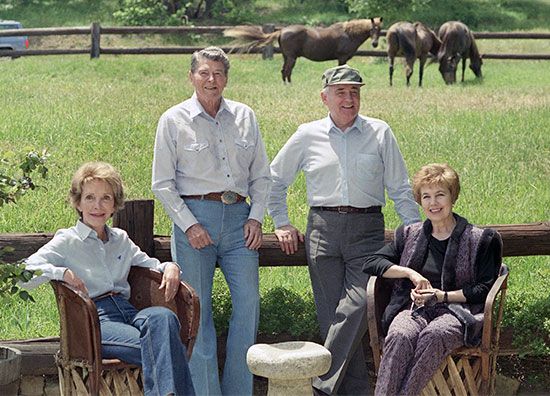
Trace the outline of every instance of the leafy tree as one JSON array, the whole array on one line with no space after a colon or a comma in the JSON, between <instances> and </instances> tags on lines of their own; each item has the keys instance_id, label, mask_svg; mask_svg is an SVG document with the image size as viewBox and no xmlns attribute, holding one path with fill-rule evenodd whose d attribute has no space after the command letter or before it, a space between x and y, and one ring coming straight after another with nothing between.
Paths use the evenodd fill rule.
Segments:
<instances>
[{"instance_id":1,"label":"leafy tree","mask_svg":"<svg viewBox=\"0 0 550 396\"><path fill-rule=\"evenodd\" d=\"M147 25L151 26L160 25L181 25L186 18L185 13L187 7L182 5L180 1L170 0L120 0L121 8L112 14L118 22L124 25L135 26Z\"/></svg>"},{"instance_id":2,"label":"leafy tree","mask_svg":"<svg viewBox=\"0 0 550 396\"><path fill-rule=\"evenodd\" d=\"M38 187L32 179L33 174L37 173L43 178L47 177L48 169L45 164L49 155L44 150L41 154L32 150L21 158L10 152L2 154L0 158L0 208L5 204L16 204L20 198L30 191L34 190ZM13 248L6 246L0 248L0 300L11 295L18 295L21 299L26 300L34 301L31 295L26 290L21 290L18 286L18 282L25 282L31 279L35 272L26 270L24 264L20 262L14 263L5 263L2 258L4 254L13 251Z\"/></svg>"},{"instance_id":3,"label":"leafy tree","mask_svg":"<svg viewBox=\"0 0 550 396\"><path fill-rule=\"evenodd\" d=\"M360 17L367 17L382 16L386 18L388 14L405 13L413 12L426 7L433 1L431 0L394 0L390 1L384 0L342 0L347 4L349 12Z\"/></svg>"}]
</instances>

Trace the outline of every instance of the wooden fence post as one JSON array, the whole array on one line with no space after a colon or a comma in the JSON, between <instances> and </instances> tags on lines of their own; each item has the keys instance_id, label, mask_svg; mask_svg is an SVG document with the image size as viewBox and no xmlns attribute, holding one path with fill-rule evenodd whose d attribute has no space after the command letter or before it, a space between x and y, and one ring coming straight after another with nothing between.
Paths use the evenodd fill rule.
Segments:
<instances>
[{"instance_id":1,"label":"wooden fence post","mask_svg":"<svg viewBox=\"0 0 550 396\"><path fill-rule=\"evenodd\" d=\"M91 45L90 56L92 59L95 58L99 58L100 54L100 44L101 28L99 23L97 22L93 22L91 26Z\"/></svg>"},{"instance_id":2,"label":"wooden fence post","mask_svg":"<svg viewBox=\"0 0 550 396\"><path fill-rule=\"evenodd\" d=\"M113 217L113 226L120 228L125 230L134 243L139 246L142 251L153 257L154 255L154 238L153 234L154 218L154 200L133 200L126 202L124 208L115 213Z\"/></svg>"},{"instance_id":3,"label":"wooden fence post","mask_svg":"<svg viewBox=\"0 0 550 396\"><path fill-rule=\"evenodd\" d=\"M273 44L271 43L269 44L263 48L262 55L262 59L273 59L274 49ZM273 24L264 24L262 27L263 32L267 34L269 33L273 33L275 30L275 25Z\"/></svg>"}]
</instances>

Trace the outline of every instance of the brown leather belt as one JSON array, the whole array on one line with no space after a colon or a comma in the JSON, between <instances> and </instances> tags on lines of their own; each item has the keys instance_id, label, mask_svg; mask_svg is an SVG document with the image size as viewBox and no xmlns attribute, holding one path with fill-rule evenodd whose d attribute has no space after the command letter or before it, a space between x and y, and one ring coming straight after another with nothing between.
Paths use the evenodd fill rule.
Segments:
<instances>
[{"instance_id":1,"label":"brown leather belt","mask_svg":"<svg viewBox=\"0 0 550 396\"><path fill-rule=\"evenodd\" d=\"M381 206L373 206L365 208L361 208L349 206L326 207L322 206L315 206L310 209L314 209L324 211L330 211L337 212L342 214L351 213L381 213Z\"/></svg>"},{"instance_id":2,"label":"brown leather belt","mask_svg":"<svg viewBox=\"0 0 550 396\"><path fill-rule=\"evenodd\" d=\"M115 296L120 294L120 292L109 291L93 298L92 299L93 301L97 301L107 297Z\"/></svg>"},{"instance_id":3,"label":"brown leather belt","mask_svg":"<svg viewBox=\"0 0 550 396\"><path fill-rule=\"evenodd\" d=\"M214 192L202 195L181 195L181 198L187 199L191 199L208 200L220 201L225 204L232 204L242 202L246 200L246 197L240 195L234 192L230 191L226 191L224 192Z\"/></svg>"}]
</instances>

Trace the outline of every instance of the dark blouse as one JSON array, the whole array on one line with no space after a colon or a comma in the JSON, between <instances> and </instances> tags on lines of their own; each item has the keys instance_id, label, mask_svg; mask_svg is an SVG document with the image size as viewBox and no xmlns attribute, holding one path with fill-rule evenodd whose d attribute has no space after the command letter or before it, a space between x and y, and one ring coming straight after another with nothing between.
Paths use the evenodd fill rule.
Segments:
<instances>
[{"instance_id":1,"label":"dark blouse","mask_svg":"<svg viewBox=\"0 0 550 396\"><path fill-rule=\"evenodd\" d=\"M465 297L468 303L484 303L494 280L494 269L498 258L495 249L487 249L486 253L476 264L476 283L466 285L462 290ZM441 274L443 262L449 239L441 241L430 235L428 243L428 252L425 258L424 264L420 273L429 280L432 286L439 289L441 288ZM374 254L367 257L364 263L363 270L371 275L381 276L393 265L399 265L400 259L401 258L394 241L382 248Z\"/></svg>"}]
</instances>

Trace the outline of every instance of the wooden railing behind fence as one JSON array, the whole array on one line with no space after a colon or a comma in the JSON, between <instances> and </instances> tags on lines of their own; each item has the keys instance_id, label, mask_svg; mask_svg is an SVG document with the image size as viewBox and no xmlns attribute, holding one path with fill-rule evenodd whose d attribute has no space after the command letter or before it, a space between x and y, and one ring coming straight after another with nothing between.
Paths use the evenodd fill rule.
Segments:
<instances>
[{"instance_id":1,"label":"wooden railing behind fence","mask_svg":"<svg viewBox=\"0 0 550 396\"><path fill-rule=\"evenodd\" d=\"M163 261L171 261L170 236L157 236L153 235L154 215L154 202L150 200L133 200L126 202L125 207L114 216L113 225L126 230L134 242L146 253ZM550 255L550 221L525 224L484 225L480 227L491 227L499 231L503 240L505 257L518 256ZM0 234L0 247L7 246L13 247L14 251L2 257L7 261L15 261L29 256L52 238L54 234L39 233L35 234ZM265 234L260 251L260 266L270 267L283 266L307 266L305 251L302 243L298 252L293 255L286 255L280 249L274 234ZM393 230L387 229L385 235L386 242L393 240Z\"/></svg>"},{"instance_id":2,"label":"wooden railing behind fence","mask_svg":"<svg viewBox=\"0 0 550 396\"><path fill-rule=\"evenodd\" d=\"M90 27L58 28L41 28L10 30L0 31L0 37L7 36L36 36L89 35L91 40L90 48L74 49L33 49L18 51L0 50L0 57L5 56L63 55L68 54L85 54L89 53L91 58L97 58L102 54L190 54L203 47L182 46L172 47L105 48L101 46L101 36L106 34L113 35L142 34L223 34L224 30L235 26L168 26L116 27L103 27L95 21ZM484 39L550 39L550 33L530 32L474 32L475 38L479 40ZM550 54L511 54L503 53L497 54L483 53L483 59L513 59L534 60L550 60ZM271 59L275 52L280 53L279 49L270 44L266 47L253 49L248 53L262 53L264 59ZM354 56L386 57L387 55L385 51L358 50ZM282 28L273 24L266 24L261 27L266 34ZM230 47L223 47L228 52L234 49ZM381 36L385 36L386 31L381 31Z\"/></svg>"}]
</instances>

